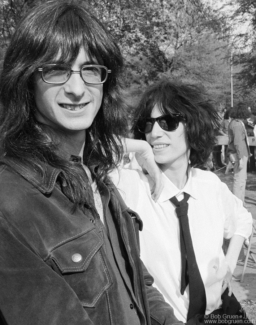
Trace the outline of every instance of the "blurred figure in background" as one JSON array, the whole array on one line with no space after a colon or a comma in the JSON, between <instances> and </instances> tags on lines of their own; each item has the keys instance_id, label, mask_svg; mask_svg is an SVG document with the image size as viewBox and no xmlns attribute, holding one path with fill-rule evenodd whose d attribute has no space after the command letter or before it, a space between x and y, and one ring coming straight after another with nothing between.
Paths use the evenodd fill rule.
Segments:
<instances>
[{"instance_id":1,"label":"blurred figure in background","mask_svg":"<svg viewBox=\"0 0 256 325\"><path fill-rule=\"evenodd\" d=\"M230 114L231 119L228 129L229 142L228 147L228 153L229 159L234 166L233 187L233 193L240 199L244 202L246 182L247 176L247 164L250 153L247 132L243 121L249 118L249 112L246 106L241 102L239 102L236 108L233 109Z\"/></svg>"},{"instance_id":2,"label":"blurred figure in background","mask_svg":"<svg viewBox=\"0 0 256 325\"><path fill-rule=\"evenodd\" d=\"M256 138L256 117L252 112L251 107L249 107L247 108L250 115L244 122L246 129L248 137L252 137ZM250 151L250 157L248 163L248 167L251 172L254 171L254 172L256 171L255 156L256 158L255 152L256 154L256 146L252 146L252 145L249 147Z\"/></svg>"},{"instance_id":3,"label":"blurred figure in background","mask_svg":"<svg viewBox=\"0 0 256 325\"><path fill-rule=\"evenodd\" d=\"M222 130L224 135L228 135L228 127L231 120L230 115L230 113L231 109L227 109L224 114L224 115L222 123Z\"/></svg>"}]
</instances>

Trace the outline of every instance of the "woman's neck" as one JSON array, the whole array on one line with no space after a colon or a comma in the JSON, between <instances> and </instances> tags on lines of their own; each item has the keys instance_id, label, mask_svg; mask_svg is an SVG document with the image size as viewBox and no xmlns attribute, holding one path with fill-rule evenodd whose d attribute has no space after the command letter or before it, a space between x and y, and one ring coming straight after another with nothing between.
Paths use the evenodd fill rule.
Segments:
<instances>
[{"instance_id":1,"label":"woman's neck","mask_svg":"<svg viewBox=\"0 0 256 325\"><path fill-rule=\"evenodd\" d=\"M187 163L186 165L182 165L177 167L173 166L169 166L168 168L161 168L164 173L178 189L183 189L187 182L188 178L189 165Z\"/></svg>"}]
</instances>

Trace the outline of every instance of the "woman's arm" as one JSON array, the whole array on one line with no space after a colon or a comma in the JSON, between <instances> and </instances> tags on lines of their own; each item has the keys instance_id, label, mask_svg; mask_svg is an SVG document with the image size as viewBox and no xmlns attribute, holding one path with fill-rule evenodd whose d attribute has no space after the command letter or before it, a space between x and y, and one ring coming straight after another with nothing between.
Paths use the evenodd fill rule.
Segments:
<instances>
[{"instance_id":1,"label":"woman's arm","mask_svg":"<svg viewBox=\"0 0 256 325\"><path fill-rule=\"evenodd\" d=\"M152 197L156 202L160 195L163 188L162 175L160 170L158 166L155 161L153 152L151 147L147 141L142 140L138 140L127 138L122 139L123 147L125 153L135 152L136 159L138 163L141 167L143 171L145 171L149 174L153 181L153 186L151 190Z\"/></svg>"},{"instance_id":2,"label":"woman's arm","mask_svg":"<svg viewBox=\"0 0 256 325\"><path fill-rule=\"evenodd\" d=\"M231 239L229 245L228 250L226 256L227 272L223 280L222 294L226 289L228 287L229 289L229 295L231 295L233 290L232 287L232 276L235 269L240 252L242 248L243 243L245 239L243 236L235 234Z\"/></svg>"},{"instance_id":3,"label":"woman's arm","mask_svg":"<svg viewBox=\"0 0 256 325\"><path fill-rule=\"evenodd\" d=\"M247 211L244 207L242 201L235 196L228 188L226 184L222 183L221 182L220 195L225 218L224 231L224 237L227 239L231 238L230 241L225 260L226 262L226 274L223 278L223 291L229 286L229 293L231 296L232 290L231 283L232 277L244 240L248 238L251 234L252 230L252 217L251 213Z\"/></svg>"},{"instance_id":4,"label":"woman's arm","mask_svg":"<svg viewBox=\"0 0 256 325\"><path fill-rule=\"evenodd\" d=\"M245 239L243 236L235 234L231 239L229 245L228 250L226 256L226 260L229 266L232 273L232 275L235 269L240 252L242 248L243 243Z\"/></svg>"}]
</instances>

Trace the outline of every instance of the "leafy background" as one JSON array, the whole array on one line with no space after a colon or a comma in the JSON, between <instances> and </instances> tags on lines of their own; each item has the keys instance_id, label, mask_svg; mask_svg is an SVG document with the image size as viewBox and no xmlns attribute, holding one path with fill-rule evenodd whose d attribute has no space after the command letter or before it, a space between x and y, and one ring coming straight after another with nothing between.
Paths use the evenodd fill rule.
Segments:
<instances>
[{"instance_id":1,"label":"leafy background","mask_svg":"<svg viewBox=\"0 0 256 325\"><path fill-rule=\"evenodd\" d=\"M256 94L254 89L256 68L255 62L256 56L254 45L256 40L254 31L256 27L256 0L221 0L217 1L201 0L79 0L85 3L92 12L105 23L122 50L125 61L125 68L123 78L127 93L132 94L131 98L136 98L144 87L154 82L162 76L168 76L196 83L206 90L213 101L217 110L231 107L231 52L232 56L233 83L234 87L234 105L240 101L243 101L256 111ZM30 8L43 0L0 0L0 60L3 56L6 46L21 16ZM235 20L240 24L247 22L250 26L250 32L246 30L242 33L234 33L233 24Z\"/></svg>"}]
</instances>

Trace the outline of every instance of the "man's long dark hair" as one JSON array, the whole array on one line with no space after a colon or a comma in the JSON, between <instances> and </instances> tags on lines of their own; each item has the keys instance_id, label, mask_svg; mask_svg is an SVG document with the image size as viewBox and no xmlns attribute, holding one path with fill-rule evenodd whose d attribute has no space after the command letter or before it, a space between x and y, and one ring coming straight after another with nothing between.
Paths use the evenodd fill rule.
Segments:
<instances>
[{"instance_id":1,"label":"man's long dark hair","mask_svg":"<svg viewBox=\"0 0 256 325\"><path fill-rule=\"evenodd\" d=\"M49 1L31 10L18 25L6 52L0 82L0 97L1 105L0 126L1 142L4 155L18 159L27 165L42 172L45 163L62 170L63 175L70 186L74 202L78 204L83 203L83 178L74 164L65 159L60 155L58 141L51 136L54 132L40 123L35 119L34 76L38 68L47 63L51 63L55 59L71 64L76 58L81 48L84 47L89 58L98 63L104 65L112 71L103 87L103 100L99 111L91 126L87 131L84 161L89 167L96 162L98 166L97 172L98 178L104 178L108 171L112 169L121 158L122 151L119 146L120 142L119 136L124 134L126 129L126 122L123 116L125 106L122 100L119 78L123 65L123 60L119 49L104 26L82 5L77 1L67 1Z\"/></svg>"},{"instance_id":2,"label":"man's long dark hair","mask_svg":"<svg viewBox=\"0 0 256 325\"><path fill-rule=\"evenodd\" d=\"M164 78L146 89L141 98L136 109L134 111L133 127L135 139L146 139L145 135L139 132L137 125L140 120L149 117L156 104L163 115L167 114L180 113L186 118L186 131L189 145L191 149L190 156L191 166L198 166L202 165L206 162L216 143L215 129L219 127L220 124L219 117L211 102L207 100L206 95L200 88L195 85L187 84Z\"/></svg>"}]
</instances>

